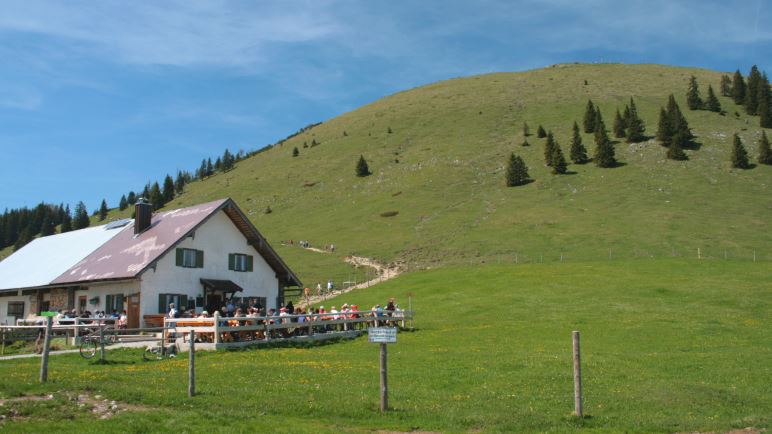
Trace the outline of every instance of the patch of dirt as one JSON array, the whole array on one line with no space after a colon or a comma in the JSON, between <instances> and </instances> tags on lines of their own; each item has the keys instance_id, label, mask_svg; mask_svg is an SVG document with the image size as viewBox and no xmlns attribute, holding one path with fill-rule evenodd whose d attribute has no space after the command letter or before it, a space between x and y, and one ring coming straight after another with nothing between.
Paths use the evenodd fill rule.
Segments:
<instances>
[{"instance_id":1,"label":"patch of dirt","mask_svg":"<svg viewBox=\"0 0 772 434\"><path fill-rule=\"evenodd\" d=\"M120 413L128 411L148 411L152 408L138 405L129 404L107 399L100 395L91 395L82 393L64 392L55 392L66 401L65 406L72 406L79 410L87 410L95 417L102 419L108 419ZM46 395L34 395L11 398L0 399L0 407L12 406L21 403L50 401L57 397L54 393ZM0 414L0 423L10 420L20 420L29 419L29 417L19 415L15 408L11 408L8 415Z\"/></svg>"},{"instance_id":2,"label":"patch of dirt","mask_svg":"<svg viewBox=\"0 0 772 434\"><path fill-rule=\"evenodd\" d=\"M759 434L767 432L765 429L760 429L752 427L748 427L741 429L736 429L724 432L722 434ZM678 432L677 434L720 434L717 432Z\"/></svg>"}]
</instances>

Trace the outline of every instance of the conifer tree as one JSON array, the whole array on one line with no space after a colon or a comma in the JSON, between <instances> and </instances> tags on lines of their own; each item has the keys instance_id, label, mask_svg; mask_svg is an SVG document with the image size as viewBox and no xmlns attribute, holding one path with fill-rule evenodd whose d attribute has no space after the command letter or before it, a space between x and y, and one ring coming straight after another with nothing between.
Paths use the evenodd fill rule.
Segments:
<instances>
[{"instance_id":1,"label":"conifer tree","mask_svg":"<svg viewBox=\"0 0 772 434\"><path fill-rule=\"evenodd\" d=\"M99 221L103 221L107 216L109 210L105 199L103 199L100 205L100 207L98 213Z\"/></svg>"},{"instance_id":2,"label":"conifer tree","mask_svg":"<svg viewBox=\"0 0 772 434\"><path fill-rule=\"evenodd\" d=\"M505 178L507 187L523 185L527 183L530 179L528 174L527 167L521 158L513 153L511 153L507 166Z\"/></svg>"},{"instance_id":3,"label":"conifer tree","mask_svg":"<svg viewBox=\"0 0 772 434\"><path fill-rule=\"evenodd\" d=\"M605 126L601 118L597 118L596 121L595 140L596 148L593 160L598 167L608 168L616 166L617 162L615 158L615 150L611 144L605 129Z\"/></svg>"},{"instance_id":4,"label":"conifer tree","mask_svg":"<svg viewBox=\"0 0 772 434\"><path fill-rule=\"evenodd\" d=\"M152 186L149 191L149 201L153 208L153 210L157 210L163 207L164 203L163 195L160 188L158 182L154 182Z\"/></svg>"},{"instance_id":5,"label":"conifer tree","mask_svg":"<svg viewBox=\"0 0 772 434\"><path fill-rule=\"evenodd\" d=\"M299 155L299 151L297 147L294 147L293 152L292 150L292 155L293 157L297 157Z\"/></svg>"},{"instance_id":6,"label":"conifer tree","mask_svg":"<svg viewBox=\"0 0 772 434\"><path fill-rule=\"evenodd\" d=\"M744 104L747 114L752 115L756 115L758 112L759 94L762 78L760 73L756 65L753 65L748 78Z\"/></svg>"},{"instance_id":7,"label":"conifer tree","mask_svg":"<svg viewBox=\"0 0 772 434\"><path fill-rule=\"evenodd\" d=\"M746 85L744 79L738 68L733 76L732 87L732 97L735 103L739 105L743 104L745 99L746 89Z\"/></svg>"},{"instance_id":8,"label":"conifer tree","mask_svg":"<svg viewBox=\"0 0 772 434\"><path fill-rule=\"evenodd\" d=\"M167 174L164 180L162 192L163 202L166 203L170 202L174 197L174 182L171 176Z\"/></svg>"},{"instance_id":9,"label":"conifer tree","mask_svg":"<svg viewBox=\"0 0 772 434\"><path fill-rule=\"evenodd\" d=\"M596 109L594 105L590 99L588 101L583 121L584 132L589 134L595 132L596 116Z\"/></svg>"},{"instance_id":10,"label":"conifer tree","mask_svg":"<svg viewBox=\"0 0 772 434\"><path fill-rule=\"evenodd\" d=\"M722 75L720 85L720 89L722 96L727 97L731 97L732 95L732 82L731 78L727 75Z\"/></svg>"},{"instance_id":11,"label":"conifer tree","mask_svg":"<svg viewBox=\"0 0 772 434\"><path fill-rule=\"evenodd\" d=\"M772 165L772 151L770 148L770 144L765 131L762 130L762 134L758 142L758 162L761 164Z\"/></svg>"},{"instance_id":12,"label":"conifer tree","mask_svg":"<svg viewBox=\"0 0 772 434\"><path fill-rule=\"evenodd\" d=\"M765 73L761 80L758 91L758 114L760 118L760 126L763 128L772 128L772 91L770 88L770 83Z\"/></svg>"},{"instance_id":13,"label":"conifer tree","mask_svg":"<svg viewBox=\"0 0 772 434\"><path fill-rule=\"evenodd\" d=\"M197 172L197 178L202 180L203 179L207 176L207 166L206 159L202 159L201 165L200 166Z\"/></svg>"},{"instance_id":14,"label":"conifer tree","mask_svg":"<svg viewBox=\"0 0 772 434\"><path fill-rule=\"evenodd\" d=\"M657 140L659 140L663 146L667 147L670 146L671 139L673 134L672 129L669 118L665 109L661 107L658 124L658 129L656 135Z\"/></svg>"},{"instance_id":15,"label":"conifer tree","mask_svg":"<svg viewBox=\"0 0 772 434\"><path fill-rule=\"evenodd\" d=\"M552 174L565 174L567 170L567 163L564 157L562 150L556 141L552 150L551 160Z\"/></svg>"},{"instance_id":16,"label":"conifer tree","mask_svg":"<svg viewBox=\"0 0 772 434\"><path fill-rule=\"evenodd\" d=\"M528 124L525 122L524 121L522 130L523 132L523 136L526 137L530 136L530 130Z\"/></svg>"},{"instance_id":17,"label":"conifer tree","mask_svg":"<svg viewBox=\"0 0 772 434\"><path fill-rule=\"evenodd\" d=\"M221 158L219 157L215 160L214 167L214 171L217 172L222 171L222 165Z\"/></svg>"},{"instance_id":18,"label":"conifer tree","mask_svg":"<svg viewBox=\"0 0 772 434\"><path fill-rule=\"evenodd\" d=\"M680 137L683 133L678 131L672 139L672 142L667 151L666 155L668 159L683 161L684 160L688 160L688 157L683 150L681 146L682 138Z\"/></svg>"},{"instance_id":19,"label":"conifer tree","mask_svg":"<svg viewBox=\"0 0 772 434\"><path fill-rule=\"evenodd\" d=\"M361 177L365 177L371 174L369 167L366 161L363 156L364 155L360 155L360 158L357 163L356 168L356 176Z\"/></svg>"},{"instance_id":20,"label":"conifer tree","mask_svg":"<svg viewBox=\"0 0 772 434\"><path fill-rule=\"evenodd\" d=\"M69 205L67 205L62 216L62 220L60 229L60 233L64 233L67 232L72 231L73 228L72 223L72 219L70 210Z\"/></svg>"},{"instance_id":21,"label":"conifer tree","mask_svg":"<svg viewBox=\"0 0 772 434\"><path fill-rule=\"evenodd\" d=\"M745 169L750 169L750 164L748 158L747 153L738 135L734 133L733 142L733 146L731 155L731 159L732 167L736 168Z\"/></svg>"},{"instance_id":22,"label":"conifer tree","mask_svg":"<svg viewBox=\"0 0 772 434\"><path fill-rule=\"evenodd\" d=\"M631 110L630 106L626 105L625 106L622 116L623 126L625 130L629 127L630 120L631 116ZM631 98L631 103L632 101L632 96Z\"/></svg>"},{"instance_id":23,"label":"conifer tree","mask_svg":"<svg viewBox=\"0 0 772 434\"><path fill-rule=\"evenodd\" d=\"M632 97L630 98L630 105L626 109L627 114L626 131L627 143L637 143L645 140L645 125L638 115L636 106Z\"/></svg>"},{"instance_id":24,"label":"conifer tree","mask_svg":"<svg viewBox=\"0 0 772 434\"><path fill-rule=\"evenodd\" d=\"M546 139L544 151L544 158L546 166L552 166L552 162L554 147L555 149L556 143L554 137L551 131L549 131L546 136Z\"/></svg>"},{"instance_id":25,"label":"conifer tree","mask_svg":"<svg viewBox=\"0 0 772 434\"><path fill-rule=\"evenodd\" d=\"M570 158L573 163L578 164L584 164L588 162L587 151L583 144L581 135L579 127L576 120L573 125L573 135L570 144Z\"/></svg>"},{"instance_id":26,"label":"conifer tree","mask_svg":"<svg viewBox=\"0 0 772 434\"><path fill-rule=\"evenodd\" d=\"M679 136L681 147L686 148L694 137L689 127L686 119L680 109L672 93L669 97L667 112L668 110L669 121L672 128L673 138L676 134L681 133Z\"/></svg>"},{"instance_id":27,"label":"conifer tree","mask_svg":"<svg viewBox=\"0 0 772 434\"><path fill-rule=\"evenodd\" d=\"M223 171L228 171L232 169L233 168L235 163L234 158L230 151L226 148L222 157L222 167Z\"/></svg>"},{"instance_id":28,"label":"conifer tree","mask_svg":"<svg viewBox=\"0 0 772 434\"><path fill-rule=\"evenodd\" d=\"M615 138L625 138L625 124L621 114L617 108L615 115L613 126L613 130Z\"/></svg>"},{"instance_id":29,"label":"conifer tree","mask_svg":"<svg viewBox=\"0 0 772 434\"><path fill-rule=\"evenodd\" d=\"M31 229L28 225L21 232L19 236L14 244L14 251L18 251L32 240L34 235Z\"/></svg>"},{"instance_id":30,"label":"conifer tree","mask_svg":"<svg viewBox=\"0 0 772 434\"><path fill-rule=\"evenodd\" d=\"M90 221L87 209L85 204L81 200L76 206L74 211L75 215L73 221L73 229L77 230L85 228L90 225Z\"/></svg>"},{"instance_id":31,"label":"conifer tree","mask_svg":"<svg viewBox=\"0 0 772 434\"><path fill-rule=\"evenodd\" d=\"M706 109L713 112L721 112L721 106L719 101L713 90L711 85L709 85L708 90L708 95L705 104Z\"/></svg>"},{"instance_id":32,"label":"conifer tree","mask_svg":"<svg viewBox=\"0 0 772 434\"><path fill-rule=\"evenodd\" d=\"M703 103L700 96L697 82L695 76L691 76L686 96L687 100L687 105L690 110L697 110L702 108Z\"/></svg>"},{"instance_id":33,"label":"conifer tree","mask_svg":"<svg viewBox=\"0 0 772 434\"><path fill-rule=\"evenodd\" d=\"M136 203L137 197L136 199L136 194L132 191L130 191L127 196L127 201L129 205L133 205Z\"/></svg>"},{"instance_id":34,"label":"conifer tree","mask_svg":"<svg viewBox=\"0 0 772 434\"><path fill-rule=\"evenodd\" d=\"M543 138L547 135L545 130L542 126L540 124L537 130L537 138Z\"/></svg>"},{"instance_id":35,"label":"conifer tree","mask_svg":"<svg viewBox=\"0 0 772 434\"><path fill-rule=\"evenodd\" d=\"M178 171L177 175L175 179L174 184L175 196L177 196L183 193L185 184L187 183L185 174L181 171Z\"/></svg>"},{"instance_id":36,"label":"conifer tree","mask_svg":"<svg viewBox=\"0 0 772 434\"><path fill-rule=\"evenodd\" d=\"M55 225L50 214L47 213L43 218L41 226L40 235L45 236L52 235L55 231Z\"/></svg>"},{"instance_id":37,"label":"conifer tree","mask_svg":"<svg viewBox=\"0 0 772 434\"><path fill-rule=\"evenodd\" d=\"M214 170L211 158L208 158L206 164L206 176L212 176L214 172Z\"/></svg>"},{"instance_id":38,"label":"conifer tree","mask_svg":"<svg viewBox=\"0 0 772 434\"><path fill-rule=\"evenodd\" d=\"M125 210L128 206L128 201L126 197L126 195L122 195L119 202L119 208L121 211Z\"/></svg>"}]
</instances>

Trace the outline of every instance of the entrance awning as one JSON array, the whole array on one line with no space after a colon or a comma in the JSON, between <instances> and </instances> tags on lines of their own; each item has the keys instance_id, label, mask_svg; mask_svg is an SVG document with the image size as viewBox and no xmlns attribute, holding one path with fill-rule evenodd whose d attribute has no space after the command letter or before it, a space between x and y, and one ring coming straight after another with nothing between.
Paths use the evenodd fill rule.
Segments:
<instances>
[{"instance_id":1,"label":"entrance awning","mask_svg":"<svg viewBox=\"0 0 772 434\"><path fill-rule=\"evenodd\" d=\"M204 287L205 291L213 291L223 292L227 294L230 293L240 292L244 290L240 286L229 280L205 279L201 277L200 281Z\"/></svg>"}]
</instances>

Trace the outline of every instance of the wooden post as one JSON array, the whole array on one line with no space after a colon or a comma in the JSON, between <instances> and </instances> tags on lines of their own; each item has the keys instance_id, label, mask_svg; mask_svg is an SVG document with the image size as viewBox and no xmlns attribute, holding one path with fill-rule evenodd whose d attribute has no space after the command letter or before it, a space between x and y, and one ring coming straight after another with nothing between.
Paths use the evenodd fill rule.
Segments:
<instances>
[{"instance_id":1,"label":"wooden post","mask_svg":"<svg viewBox=\"0 0 772 434\"><path fill-rule=\"evenodd\" d=\"M52 328L52 322L53 318L49 316L45 318L47 321L46 325L44 343L41 361L40 378L40 382L44 384L47 380L48 372L48 364L49 354L50 340Z\"/></svg>"},{"instance_id":2,"label":"wooden post","mask_svg":"<svg viewBox=\"0 0 772 434\"><path fill-rule=\"evenodd\" d=\"M0 327L1 332L2 330L1 344L2 348L0 351L0 355L4 355L5 343L5 329L4 327Z\"/></svg>"},{"instance_id":3,"label":"wooden post","mask_svg":"<svg viewBox=\"0 0 772 434\"><path fill-rule=\"evenodd\" d=\"M213 342L215 345L220 343L219 323L220 317L219 311L215 311L213 316L214 320L214 331Z\"/></svg>"},{"instance_id":4,"label":"wooden post","mask_svg":"<svg viewBox=\"0 0 772 434\"><path fill-rule=\"evenodd\" d=\"M701 259L701 251L699 247L697 249L697 253L698 259Z\"/></svg>"},{"instance_id":5,"label":"wooden post","mask_svg":"<svg viewBox=\"0 0 772 434\"><path fill-rule=\"evenodd\" d=\"M100 322L100 329L99 333L100 339L100 363L104 363L105 361L105 350L104 329L104 324Z\"/></svg>"},{"instance_id":6,"label":"wooden post","mask_svg":"<svg viewBox=\"0 0 772 434\"><path fill-rule=\"evenodd\" d=\"M381 342L380 347L380 407L381 413L385 413L388 409L388 395L387 372L387 344Z\"/></svg>"},{"instance_id":7,"label":"wooden post","mask_svg":"<svg viewBox=\"0 0 772 434\"><path fill-rule=\"evenodd\" d=\"M412 301L412 293L411 293L409 294L408 295L408 309L410 312L410 318L411 330L415 329L414 328L413 316Z\"/></svg>"},{"instance_id":8,"label":"wooden post","mask_svg":"<svg viewBox=\"0 0 772 434\"><path fill-rule=\"evenodd\" d=\"M583 417L582 404L582 393L580 355L580 331L572 331L573 345L573 364L574 386L574 397L575 413L577 417Z\"/></svg>"},{"instance_id":9,"label":"wooden post","mask_svg":"<svg viewBox=\"0 0 772 434\"><path fill-rule=\"evenodd\" d=\"M195 394L195 333L192 329L190 332L189 345L189 379L188 396L192 398Z\"/></svg>"},{"instance_id":10,"label":"wooden post","mask_svg":"<svg viewBox=\"0 0 772 434\"><path fill-rule=\"evenodd\" d=\"M74 325L73 340L72 345L75 345L74 346L79 344L79 318L76 317L74 320Z\"/></svg>"}]
</instances>

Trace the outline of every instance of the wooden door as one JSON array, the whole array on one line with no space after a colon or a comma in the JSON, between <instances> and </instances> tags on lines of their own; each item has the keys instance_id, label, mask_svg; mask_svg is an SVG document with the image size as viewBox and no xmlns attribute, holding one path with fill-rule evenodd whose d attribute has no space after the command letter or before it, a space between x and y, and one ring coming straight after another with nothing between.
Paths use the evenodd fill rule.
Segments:
<instances>
[{"instance_id":1,"label":"wooden door","mask_svg":"<svg viewBox=\"0 0 772 434\"><path fill-rule=\"evenodd\" d=\"M87 303L87 296L85 295L80 295L78 301L78 313L79 315L86 311Z\"/></svg>"},{"instance_id":2,"label":"wooden door","mask_svg":"<svg viewBox=\"0 0 772 434\"><path fill-rule=\"evenodd\" d=\"M214 315L214 311L219 310L223 303L221 294L206 294L206 309L210 315Z\"/></svg>"},{"instance_id":3,"label":"wooden door","mask_svg":"<svg viewBox=\"0 0 772 434\"><path fill-rule=\"evenodd\" d=\"M128 328L140 328L140 294L138 293L136 294L132 294L128 296L127 323Z\"/></svg>"}]
</instances>

